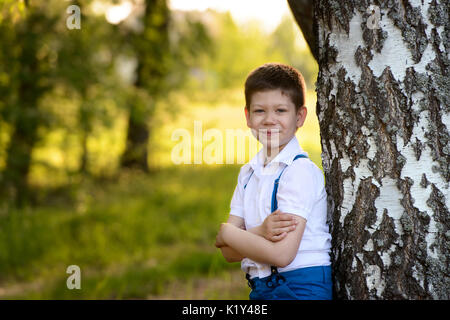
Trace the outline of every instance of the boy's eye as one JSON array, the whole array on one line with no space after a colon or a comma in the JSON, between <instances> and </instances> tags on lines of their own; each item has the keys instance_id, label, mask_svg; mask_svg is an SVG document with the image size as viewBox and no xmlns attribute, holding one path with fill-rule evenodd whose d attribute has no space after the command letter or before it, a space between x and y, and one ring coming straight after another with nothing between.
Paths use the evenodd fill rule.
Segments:
<instances>
[{"instance_id":1,"label":"boy's eye","mask_svg":"<svg viewBox=\"0 0 450 320\"><path fill-rule=\"evenodd\" d=\"M253 111L256 113L261 113L265 111L261 109L257 109Z\"/></svg>"},{"instance_id":2,"label":"boy's eye","mask_svg":"<svg viewBox=\"0 0 450 320\"><path fill-rule=\"evenodd\" d=\"M288 110L284 109L277 109L277 112L285 112Z\"/></svg>"}]
</instances>

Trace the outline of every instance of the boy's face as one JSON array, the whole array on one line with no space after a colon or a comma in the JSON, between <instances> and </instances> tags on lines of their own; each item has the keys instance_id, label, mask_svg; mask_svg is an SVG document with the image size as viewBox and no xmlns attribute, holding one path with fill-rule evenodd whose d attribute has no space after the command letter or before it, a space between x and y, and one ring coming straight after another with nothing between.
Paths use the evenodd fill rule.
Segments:
<instances>
[{"instance_id":1,"label":"boy's face","mask_svg":"<svg viewBox=\"0 0 450 320\"><path fill-rule=\"evenodd\" d=\"M265 147L273 149L278 147L280 151L292 138L295 134L297 129L302 126L305 120L307 113L306 107L300 107L298 111L288 95L282 93L280 89L256 92L252 95L249 110L245 109L245 113L248 127L251 128L253 133L256 137Z\"/></svg>"}]
</instances>

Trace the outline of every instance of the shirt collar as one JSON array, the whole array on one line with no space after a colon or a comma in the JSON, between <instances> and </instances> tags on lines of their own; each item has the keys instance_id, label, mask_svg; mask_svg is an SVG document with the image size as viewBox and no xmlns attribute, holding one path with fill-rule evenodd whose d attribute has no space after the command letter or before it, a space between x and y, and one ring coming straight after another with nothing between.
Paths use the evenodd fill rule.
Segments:
<instances>
[{"instance_id":1,"label":"shirt collar","mask_svg":"<svg viewBox=\"0 0 450 320\"><path fill-rule=\"evenodd\" d=\"M288 166L292 163L295 156L299 154L303 154L308 156L307 152L306 152L301 148L297 139L295 135L292 138L282 150L275 158L271 160L270 164L273 163L283 163ZM263 149L261 149L254 158L252 158L249 162L250 167L255 171L263 167L264 162L263 155Z\"/></svg>"}]
</instances>

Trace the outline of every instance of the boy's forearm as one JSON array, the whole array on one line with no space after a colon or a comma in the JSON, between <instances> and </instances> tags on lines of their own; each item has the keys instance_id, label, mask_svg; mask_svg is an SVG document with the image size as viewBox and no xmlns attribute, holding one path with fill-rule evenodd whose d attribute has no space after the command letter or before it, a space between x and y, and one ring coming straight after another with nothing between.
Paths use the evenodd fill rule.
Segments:
<instances>
[{"instance_id":1,"label":"boy's forearm","mask_svg":"<svg viewBox=\"0 0 450 320\"><path fill-rule=\"evenodd\" d=\"M229 246L225 246L220 248L223 255L227 262L239 262L241 261L246 257L231 247ZM259 226L246 230L256 235L263 237L263 232L261 226Z\"/></svg>"},{"instance_id":2,"label":"boy's forearm","mask_svg":"<svg viewBox=\"0 0 450 320\"><path fill-rule=\"evenodd\" d=\"M247 230L247 231L264 238L264 234L263 232L262 225L260 225L258 226Z\"/></svg>"},{"instance_id":3,"label":"boy's forearm","mask_svg":"<svg viewBox=\"0 0 450 320\"><path fill-rule=\"evenodd\" d=\"M247 231L228 225L224 231L223 236L226 244L243 256L259 262L273 265L280 266L280 253L276 249L276 244L256 234L261 230L254 228L253 232L249 230Z\"/></svg>"},{"instance_id":4,"label":"boy's forearm","mask_svg":"<svg viewBox=\"0 0 450 320\"><path fill-rule=\"evenodd\" d=\"M232 248L228 246L225 246L220 248L223 255L227 262L239 262L246 257L243 256L238 252Z\"/></svg>"}]
</instances>

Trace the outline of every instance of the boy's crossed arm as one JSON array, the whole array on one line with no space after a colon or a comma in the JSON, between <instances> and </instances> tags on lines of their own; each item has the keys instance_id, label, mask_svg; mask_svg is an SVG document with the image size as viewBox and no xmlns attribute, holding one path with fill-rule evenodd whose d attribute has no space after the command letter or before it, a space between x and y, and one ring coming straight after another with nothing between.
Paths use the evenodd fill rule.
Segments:
<instances>
[{"instance_id":1,"label":"boy's crossed arm","mask_svg":"<svg viewBox=\"0 0 450 320\"><path fill-rule=\"evenodd\" d=\"M287 265L295 258L305 226L306 220L298 216L289 214L283 214L278 210L267 217L263 224L257 227L248 230L244 230L244 219L230 215L228 222L222 224L216 239L216 247L220 248L225 258L228 262L234 262L241 261L245 256L252 260L282 267Z\"/></svg>"},{"instance_id":2,"label":"boy's crossed arm","mask_svg":"<svg viewBox=\"0 0 450 320\"><path fill-rule=\"evenodd\" d=\"M221 249L223 255L227 262L238 262L245 258L245 257L235 250L224 243L222 237L220 229L219 232L216 238L216 242L215 245L216 247ZM245 230L245 228L244 219L236 216L230 215L229 219L228 219L227 223L231 224L238 228Z\"/></svg>"}]
</instances>

